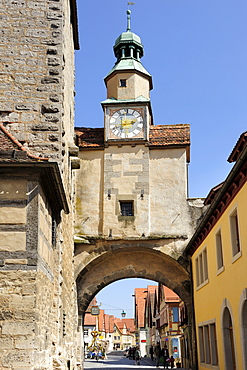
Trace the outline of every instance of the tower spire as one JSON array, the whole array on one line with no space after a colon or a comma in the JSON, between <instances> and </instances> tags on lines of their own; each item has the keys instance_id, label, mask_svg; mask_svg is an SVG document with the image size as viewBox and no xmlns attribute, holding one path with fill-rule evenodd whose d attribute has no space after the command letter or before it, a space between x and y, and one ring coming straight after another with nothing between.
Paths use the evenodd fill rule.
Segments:
<instances>
[{"instance_id":1,"label":"tower spire","mask_svg":"<svg viewBox=\"0 0 247 370\"><path fill-rule=\"evenodd\" d=\"M126 11L127 15L127 30L125 31L130 32L131 30L131 11L129 10Z\"/></svg>"}]
</instances>

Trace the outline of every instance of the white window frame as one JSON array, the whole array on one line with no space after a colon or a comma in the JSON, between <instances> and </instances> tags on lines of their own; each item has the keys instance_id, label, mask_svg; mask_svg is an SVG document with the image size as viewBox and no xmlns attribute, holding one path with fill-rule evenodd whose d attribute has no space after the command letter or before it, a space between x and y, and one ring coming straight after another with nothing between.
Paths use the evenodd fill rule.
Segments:
<instances>
[{"instance_id":1,"label":"white window frame","mask_svg":"<svg viewBox=\"0 0 247 370\"><path fill-rule=\"evenodd\" d=\"M199 346L200 362L201 364L205 364L205 366L209 368L218 369L219 367L218 347L217 342L216 320L214 319L198 324L198 342Z\"/></svg>"},{"instance_id":2,"label":"white window frame","mask_svg":"<svg viewBox=\"0 0 247 370\"><path fill-rule=\"evenodd\" d=\"M195 259L196 277L197 290L201 288L209 282L208 273L208 264L207 251L207 247L205 246Z\"/></svg>"},{"instance_id":3,"label":"white window frame","mask_svg":"<svg viewBox=\"0 0 247 370\"><path fill-rule=\"evenodd\" d=\"M222 233L222 229L221 227L216 231L215 236L216 254L217 271L217 275L224 271L224 263L223 250Z\"/></svg>"},{"instance_id":4,"label":"white window frame","mask_svg":"<svg viewBox=\"0 0 247 370\"><path fill-rule=\"evenodd\" d=\"M238 258L242 256L241 243L240 231L238 213L238 208L236 205L232 210L229 215L230 235L231 239L232 255L232 263L234 263Z\"/></svg>"}]
</instances>

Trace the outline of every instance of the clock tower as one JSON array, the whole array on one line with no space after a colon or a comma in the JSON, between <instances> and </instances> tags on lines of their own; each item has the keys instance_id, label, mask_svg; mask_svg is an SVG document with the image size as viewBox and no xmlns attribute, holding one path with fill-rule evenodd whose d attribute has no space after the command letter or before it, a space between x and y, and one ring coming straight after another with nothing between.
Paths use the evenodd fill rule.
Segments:
<instances>
[{"instance_id":1,"label":"clock tower","mask_svg":"<svg viewBox=\"0 0 247 370\"><path fill-rule=\"evenodd\" d=\"M108 240L142 240L169 235L185 235L190 221L186 218L187 202L186 198L187 184L187 168L186 163L189 159L189 125L185 124L171 125L154 125L150 97L150 92L152 88L152 77L142 64L141 60L144 50L140 37L131 31L130 22L130 11L127 10L127 30L117 38L113 47L117 62L104 79L106 85L107 97L101 104L104 112L104 128L76 127L77 144L80 149L81 166L77 174L77 205L76 234L79 239L84 235L102 238Z\"/></svg>"},{"instance_id":2,"label":"clock tower","mask_svg":"<svg viewBox=\"0 0 247 370\"><path fill-rule=\"evenodd\" d=\"M127 30L116 39L114 47L114 53L117 59L115 65L107 75L104 80L107 88L107 99L101 103L104 111L104 118L105 140L108 144L113 143L118 143L143 142L148 140L149 134L149 126L153 124L151 104L150 101L150 91L152 88L152 77L143 66L140 60L144 53L143 47L140 37L131 31L130 23L130 17L131 13L129 9L127 12Z\"/></svg>"}]
</instances>

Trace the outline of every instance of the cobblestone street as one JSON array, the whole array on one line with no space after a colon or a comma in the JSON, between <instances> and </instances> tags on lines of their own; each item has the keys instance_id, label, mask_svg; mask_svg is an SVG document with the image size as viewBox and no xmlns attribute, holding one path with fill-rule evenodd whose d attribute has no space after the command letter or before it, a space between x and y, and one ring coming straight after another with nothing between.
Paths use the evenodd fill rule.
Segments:
<instances>
[{"instance_id":1,"label":"cobblestone street","mask_svg":"<svg viewBox=\"0 0 247 370\"><path fill-rule=\"evenodd\" d=\"M97 361L93 359L86 359L84 363L84 369L102 369L106 370L115 368L124 370L125 369L138 368L139 370L146 369L152 369L150 368L156 369L155 365L155 361L152 362L150 358L142 358L141 361L140 365L135 365L135 361L134 360L130 360L124 356L122 351L118 351L120 352L112 352L107 355L107 359ZM163 369L163 365L158 368ZM180 370L184 370L186 369L182 369Z\"/></svg>"}]
</instances>

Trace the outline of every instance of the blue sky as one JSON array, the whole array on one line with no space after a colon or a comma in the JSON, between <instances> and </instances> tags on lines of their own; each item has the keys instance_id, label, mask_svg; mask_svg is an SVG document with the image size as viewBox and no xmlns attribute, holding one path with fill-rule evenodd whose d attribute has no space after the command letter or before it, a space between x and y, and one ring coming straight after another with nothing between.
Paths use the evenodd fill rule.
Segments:
<instances>
[{"instance_id":1,"label":"blue sky","mask_svg":"<svg viewBox=\"0 0 247 370\"><path fill-rule=\"evenodd\" d=\"M247 0L133 0L131 23L131 30L141 37L144 48L143 64L153 77L154 88L151 93L151 99L155 124L191 123L191 162L189 166L189 197L205 197L212 187L224 180L231 168L227 158L240 134L247 130L247 95ZM126 30L126 20L127 0L102 0L86 1L78 0L79 29L81 50L76 52L76 126L95 127L103 127L103 112L100 104L106 97L106 91L103 79L113 66L115 62L113 47L116 38Z\"/></svg>"}]
</instances>

